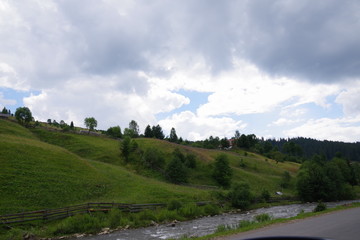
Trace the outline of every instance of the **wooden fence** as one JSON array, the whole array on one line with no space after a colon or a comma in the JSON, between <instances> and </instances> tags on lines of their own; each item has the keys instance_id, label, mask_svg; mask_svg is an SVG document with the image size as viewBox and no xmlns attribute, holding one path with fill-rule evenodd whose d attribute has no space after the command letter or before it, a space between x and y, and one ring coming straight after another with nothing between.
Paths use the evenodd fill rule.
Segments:
<instances>
[{"instance_id":1,"label":"wooden fence","mask_svg":"<svg viewBox=\"0 0 360 240\"><path fill-rule=\"evenodd\" d=\"M84 213L88 213L100 211L105 212L109 211L114 208L119 209L124 212L139 212L148 209L154 209L164 207L167 205L163 203L143 204L134 204L112 203L99 203L90 203L61 208L41 210L37 211L25 212L14 214L0 215L0 224L11 224L27 222L32 221L48 221L65 218L71 216L78 214ZM198 202L197 205L200 206L208 204L210 202Z\"/></svg>"}]
</instances>

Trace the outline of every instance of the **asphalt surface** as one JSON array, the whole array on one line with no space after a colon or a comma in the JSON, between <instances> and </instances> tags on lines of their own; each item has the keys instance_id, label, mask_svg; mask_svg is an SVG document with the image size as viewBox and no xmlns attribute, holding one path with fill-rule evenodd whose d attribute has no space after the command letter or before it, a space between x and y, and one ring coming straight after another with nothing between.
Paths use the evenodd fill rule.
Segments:
<instances>
[{"instance_id":1,"label":"asphalt surface","mask_svg":"<svg viewBox=\"0 0 360 240\"><path fill-rule=\"evenodd\" d=\"M322 215L301 220L296 220L292 222L270 226L260 229L238 234L217 239L221 240L239 240L259 237L282 236L290 236L313 237L318 237L335 240L356 240L360 239L360 208L354 208Z\"/></svg>"}]
</instances>

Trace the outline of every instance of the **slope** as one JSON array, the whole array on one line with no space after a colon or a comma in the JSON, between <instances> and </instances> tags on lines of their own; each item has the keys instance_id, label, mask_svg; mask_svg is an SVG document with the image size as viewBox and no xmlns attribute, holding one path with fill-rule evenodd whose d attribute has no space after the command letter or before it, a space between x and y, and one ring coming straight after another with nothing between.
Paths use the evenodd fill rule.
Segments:
<instances>
[{"instance_id":1,"label":"slope","mask_svg":"<svg viewBox=\"0 0 360 240\"><path fill-rule=\"evenodd\" d=\"M210 195L205 191L200 190L194 193L193 189L180 186L175 186L137 175L128 171L122 167L83 158L61 147L42 142L30 131L15 123L0 119L0 214L59 207L92 201L109 201L135 203L144 202L165 202L170 198L180 198L186 201L194 201L208 199ZM80 140L80 145L84 143Z\"/></svg>"}]
</instances>

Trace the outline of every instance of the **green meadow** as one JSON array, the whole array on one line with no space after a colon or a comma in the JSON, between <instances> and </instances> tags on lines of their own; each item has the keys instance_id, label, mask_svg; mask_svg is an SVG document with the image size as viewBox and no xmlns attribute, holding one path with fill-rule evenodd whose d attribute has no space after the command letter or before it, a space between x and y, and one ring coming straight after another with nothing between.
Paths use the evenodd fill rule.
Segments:
<instances>
[{"instance_id":1,"label":"green meadow","mask_svg":"<svg viewBox=\"0 0 360 240\"><path fill-rule=\"evenodd\" d=\"M279 163L256 154L242 151L235 152L194 148L156 139L139 138L135 140L141 149L156 148L164 154L166 163L168 162L172 152L177 148L185 154L190 153L196 155L197 167L189 171L189 184L185 186L171 184L155 174L143 174L130 164L125 165L120 152L120 141L102 136L82 135L74 133L67 133L40 128L28 129L14 122L0 119L0 193L0 214L16 213L23 211L60 207L93 201L102 201L132 203L168 202L171 198L187 202L213 200L213 192L218 190L204 190L197 187L197 185L204 185L217 186L211 176L212 164L215 157L221 153L227 155L234 172L233 182L245 181L250 184L253 193L257 194L266 189L272 194L276 191L283 191L289 195L294 195L293 188L285 190L278 186L284 171L289 171L293 176L299 167L296 163ZM222 191L220 187L218 191Z\"/></svg>"}]
</instances>

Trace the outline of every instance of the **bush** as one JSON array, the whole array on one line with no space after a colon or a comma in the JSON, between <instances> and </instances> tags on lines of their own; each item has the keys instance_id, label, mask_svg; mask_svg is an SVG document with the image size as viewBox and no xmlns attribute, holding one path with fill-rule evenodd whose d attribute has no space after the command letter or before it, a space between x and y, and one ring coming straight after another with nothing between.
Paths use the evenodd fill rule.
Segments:
<instances>
[{"instance_id":1,"label":"bush","mask_svg":"<svg viewBox=\"0 0 360 240\"><path fill-rule=\"evenodd\" d=\"M248 220L241 220L239 223L239 227L242 228L248 227L249 226L253 224L253 222Z\"/></svg>"},{"instance_id":2,"label":"bush","mask_svg":"<svg viewBox=\"0 0 360 240\"><path fill-rule=\"evenodd\" d=\"M221 154L216 157L213 172L213 177L218 183L220 185L224 187L229 187L231 183L232 174L232 170L229 164L229 161L227 155L223 154Z\"/></svg>"},{"instance_id":3,"label":"bush","mask_svg":"<svg viewBox=\"0 0 360 240\"><path fill-rule=\"evenodd\" d=\"M179 201L175 199L171 200L167 205L167 209L170 210L177 210L181 208L182 207L182 203Z\"/></svg>"},{"instance_id":4,"label":"bush","mask_svg":"<svg viewBox=\"0 0 360 240\"><path fill-rule=\"evenodd\" d=\"M112 209L109 213L108 220L108 226L111 228L115 228L119 226L120 226L121 222L121 213L120 209L114 209L116 208Z\"/></svg>"},{"instance_id":5,"label":"bush","mask_svg":"<svg viewBox=\"0 0 360 240\"><path fill-rule=\"evenodd\" d=\"M269 214L265 213L263 214L262 214L255 216L256 221L259 222L264 222L269 221L271 220L271 216Z\"/></svg>"},{"instance_id":6,"label":"bush","mask_svg":"<svg viewBox=\"0 0 360 240\"><path fill-rule=\"evenodd\" d=\"M219 214L220 212L220 210L218 206L213 204L208 204L204 206L203 211L204 209L204 214L207 215L213 216Z\"/></svg>"},{"instance_id":7,"label":"bush","mask_svg":"<svg viewBox=\"0 0 360 240\"><path fill-rule=\"evenodd\" d=\"M180 215L188 219L194 218L199 216L203 215L202 209L195 204L193 203L189 204L187 204L178 210L179 215Z\"/></svg>"},{"instance_id":8,"label":"bush","mask_svg":"<svg viewBox=\"0 0 360 240\"><path fill-rule=\"evenodd\" d=\"M249 185L246 183L235 184L234 186L231 190L228 195L228 197L230 200L232 206L236 208L245 209L251 204L252 198Z\"/></svg>"},{"instance_id":9,"label":"bush","mask_svg":"<svg viewBox=\"0 0 360 240\"><path fill-rule=\"evenodd\" d=\"M318 203L318 204L313 211L313 212L317 212L324 211L327 209L327 205L325 203L321 202Z\"/></svg>"},{"instance_id":10,"label":"bush","mask_svg":"<svg viewBox=\"0 0 360 240\"><path fill-rule=\"evenodd\" d=\"M167 166L165 171L165 175L168 181L169 181L176 184L182 183L186 183L187 181L188 176L187 169L182 162L179 157L174 156Z\"/></svg>"},{"instance_id":11,"label":"bush","mask_svg":"<svg viewBox=\"0 0 360 240\"><path fill-rule=\"evenodd\" d=\"M157 217L158 222L167 222L175 220L184 220L184 218L180 216L177 212L178 211L171 211L166 209L162 209L158 212Z\"/></svg>"},{"instance_id":12,"label":"bush","mask_svg":"<svg viewBox=\"0 0 360 240\"><path fill-rule=\"evenodd\" d=\"M53 233L56 235L70 234L75 233L95 233L101 230L104 226L98 217L89 215L87 214L83 214L85 215L76 215L72 217L67 218L61 221L56 227L56 228Z\"/></svg>"},{"instance_id":13,"label":"bush","mask_svg":"<svg viewBox=\"0 0 360 240\"><path fill-rule=\"evenodd\" d=\"M270 199L270 194L268 190L264 189L261 194L260 197L261 200L265 202L268 202Z\"/></svg>"}]
</instances>

